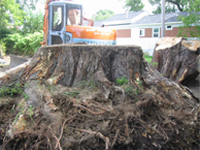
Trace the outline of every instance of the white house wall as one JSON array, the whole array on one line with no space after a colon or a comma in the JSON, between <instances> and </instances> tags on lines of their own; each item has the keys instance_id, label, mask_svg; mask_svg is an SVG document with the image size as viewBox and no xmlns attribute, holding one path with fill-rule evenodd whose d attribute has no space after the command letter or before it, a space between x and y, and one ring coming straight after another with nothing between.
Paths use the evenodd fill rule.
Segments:
<instances>
[{"instance_id":1,"label":"white house wall","mask_svg":"<svg viewBox=\"0 0 200 150\"><path fill-rule=\"evenodd\" d=\"M142 49L144 53L147 52L152 56L153 54L154 49L157 42L160 38L161 37L157 38L149 37L141 38L139 34L140 30L140 29L153 28L160 28L161 26L158 22L157 24L143 25L142 24L138 25L125 25L113 26L109 26L109 28L112 28L117 30L130 29L131 29L131 37L129 38L125 37L127 38L122 37L124 38L118 37L117 40L117 45L136 45L141 46ZM177 23L170 23L172 24L166 23L166 27L168 25L171 25L173 27L177 27L181 26L180 22L175 22Z\"/></svg>"}]
</instances>

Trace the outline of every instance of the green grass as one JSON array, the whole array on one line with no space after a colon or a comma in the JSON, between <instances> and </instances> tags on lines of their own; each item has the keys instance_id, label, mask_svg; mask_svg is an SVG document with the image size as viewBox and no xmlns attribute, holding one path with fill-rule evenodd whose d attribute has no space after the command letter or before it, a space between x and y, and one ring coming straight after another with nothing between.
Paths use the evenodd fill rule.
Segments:
<instances>
[{"instance_id":1,"label":"green grass","mask_svg":"<svg viewBox=\"0 0 200 150\"><path fill-rule=\"evenodd\" d=\"M145 60L149 63L151 63L153 56L144 56Z\"/></svg>"},{"instance_id":2,"label":"green grass","mask_svg":"<svg viewBox=\"0 0 200 150\"><path fill-rule=\"evenodd\" d=\"M0 66L10 66L7 64L0 64Z\"/></svg>"}]
</instances>

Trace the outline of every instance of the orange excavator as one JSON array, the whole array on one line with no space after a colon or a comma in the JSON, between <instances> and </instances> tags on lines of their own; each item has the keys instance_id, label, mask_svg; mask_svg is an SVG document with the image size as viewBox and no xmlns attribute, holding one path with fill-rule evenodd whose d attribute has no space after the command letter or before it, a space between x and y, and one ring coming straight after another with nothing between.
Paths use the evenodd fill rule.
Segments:
<instances>
[{"instance_id":1,"label":"orange excavator","mask_svg":"<svg viewBox=\"0 0 200 150\"><path fill-rule=\"evenodd\" d=\"M68 0L63 1L55 0L47 0L45 6L44 25L43 29L44 33L44 41L40 44L44 46L49 45L60 44L73 43L84 42L88 44L95 45L116 45L116 30L108 29L110 28L93 27L94 23L93 20L83 17L83 12L82 5ZM84 25L87 20L88 24Z\"/></svg>"}]
</instances>

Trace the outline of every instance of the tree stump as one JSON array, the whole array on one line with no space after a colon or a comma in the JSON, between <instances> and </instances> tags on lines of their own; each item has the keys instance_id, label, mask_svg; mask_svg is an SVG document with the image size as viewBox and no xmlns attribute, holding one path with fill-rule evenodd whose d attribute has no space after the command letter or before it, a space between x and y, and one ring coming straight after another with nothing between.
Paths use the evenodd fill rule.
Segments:
<instances>
[{"instance_id":1,"label":"tree stump","mask_svg":"<svg viewBox=\"0 0 200 150\"><path fill-rule=\"evenodd\" d=\"M4 149L21 149L83 149L97 149L101 150L110 149L116 150L135 149L170 149L185 148L198 149L199 145L199 134L198 130L199 124L199 99L194 96L187 88L164 77L144 60L143 53L140 47L134 46L99 46L79 45L74 44L70 45L60 45L41 47L36 53L30 61L4 73L0 77L0 88L10 88L19 83L23 86L23 94L13 97L14 101L6 101L6 98L1 99L0 108L6 108L0 110L0 115L2 122L0 122L1 137ZM12 114L8 114L11 109L18 113ZM9 122L11 117L14 123ZM117 78L121 83L116 83ZM7 125L11 124L8 131Z\"/></svg>"},{"instance_id":2,"label":"tree stump","mask_svg":"<svg viewBox=\"0 0 200 150\"><path fill-rule=\"evenodd\" d=\"M154 51L152 62L157 70L165 77L182 84L185 85L192 80L193 80L197 77L199 73L200 59L200 41L192 40L187 40L181 37L165 37L167 38L162 38L157 44Z\"/></svg>"}]
</instances>

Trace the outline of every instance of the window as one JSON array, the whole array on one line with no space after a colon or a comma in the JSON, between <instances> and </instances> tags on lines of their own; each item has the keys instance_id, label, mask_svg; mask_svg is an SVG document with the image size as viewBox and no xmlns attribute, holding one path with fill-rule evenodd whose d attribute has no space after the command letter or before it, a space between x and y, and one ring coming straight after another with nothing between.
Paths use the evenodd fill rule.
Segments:
<instances>
[{"instance_id":1,"label":"window","mask_svg":"<svg viewBox=\"0 0 200 150\"><path fill-rule=\"evenodd\" d=\"M153 28L153 37L160 37L160 29L158 28Z\"/></svg>"},{"instance_id":2,"label":"window","mask_svg":"<svg viewBox=\"0 0 200 150\"><path fill-rule=\"evenodd\" d=\"M81 7L79 6L73 5L75 6L71 6L67 8L68 15L67 24L68 25L81 25L82 23L81 14L82 16L81 12L82 14Z\"/></svg>"},{"instance_id":3,"label":"window","mask_svg":"<svg viewBox=\"0 0 200 150\"><path fill-rule=\"evenodd\" d=\"M145 29L140 29L140 31L139 32L141 33L139 33L141 37L142 36L145 36Z\"/></svg>"},{"instance_id":4,"label":"window","mask_svg":"<svg viewBox=\"0 0 200 150\"><path fill-rule=\"evenodd\" d=\"M168 26L166 26L166 30L172 30L174 28L170 25Z\"/></svg>"},{"instance_id":5,"label":"window","mask_svg":"<svg viewBox=\"0 0 200 150\"><path fill-rule=\"evenodd\" d=\"M53 8L53 23L52 21L53 25L53 31L60 31L63 27L63 17L62 12L62 10L63 12L62 7L58 6L59 7L55 6Z\"/></svg>"}]
</instances>

